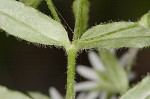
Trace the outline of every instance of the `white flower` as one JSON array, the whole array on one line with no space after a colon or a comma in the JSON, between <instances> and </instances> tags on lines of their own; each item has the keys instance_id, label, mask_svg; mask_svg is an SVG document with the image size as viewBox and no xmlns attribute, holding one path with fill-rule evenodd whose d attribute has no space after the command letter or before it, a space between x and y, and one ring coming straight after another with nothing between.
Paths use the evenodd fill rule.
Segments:
<instances>
[{"instance_id":1,"label":"white flower","mask_svg":"<svg viewBox=\"0 0 150 99\"><path fill-rule=\"evenodd\" d=\"M86 81L78 83L75 86L75 92L77 92L81 91L81 93L79 93L76 97L76 99L107 99L108 92L107 94L107 92L92 91L88 92L86 91L90 91L88 90L96 87L100 84L101 80L100 76L98 75L96 71L98 71L105 72L106 70L99 56L94 52L91 52L88 54L89 60L93 68L89 68L89 67L83 65L79 65L77 68L77 71L80 75L89 80L90 81ZM124 69L127 64L128 66L129 61L134 58L135 58L137 51L138 50L134 50L132 49L130 50L121 57L119 61L122 67L123 65ZM52 97L49 99L65 99L57 90L56 88L52 87L49 90L50 97ZM133 78L135 78L135 74L133 73L132 72L129 76L129 77L132 81ZM115 95L110 98L112 99L117 99L117 97ZM115 51L113 50L110 51L115 54ZM85 90L86 92L84 92Z\"/></svg>"},{"instance_id":2,"label":"white flower","mask_svg":"<svg viewBox=\"0 0 150 99\"><path fill-rule=\"evenodd\" d=\"M77 73L84 77L85 78L89 80L90 81L86 81L78 83L75 86L75 91L77 92L82 91L80 92L85 91L91 91L89 90L95 88L101 83L101 79L97 72L97 71L104 72L106 71L107 72L100 58L96 53L92 51L88 55L89 60L92 66L92 68L90 68L87 66L81 65L77 66ZM125 68L126 64L127 66L132 57L132 61L134 57L135 59L135 57L137 53L138 52L132 49L130 50L122 56L120 60L119 61L122 67L123 66ZM107 97L107 92L102 92L100 93L99 91L95 91L95 92L94 93L93 91L89 92L89 96L92 98L85 98L88 99L106 99ZM135 79L135 73L131 73L129 76L129 78L131 81L134 77ZM113 99L117 99L114 95L112 98ZM114 52L115 53L113 49L113 52L111 51L113 54Z\"/></svg>"},{"instance_id":3,"label":"white flower","mask_svg":"<svg viewBox=\"0 0 150 99\"><path fill-rule=\"evenodd\" d=\"M57 90L56 88L52 87L49 89L49 94L51 98L52 99L64 99L61 95Z\"/></svg>"},{"instance_id":4,"label":"white flower","mask_svg":"<svg viewBox=\"0 0 150 99\"><path fill-rule=\"evenodd\" d=\"M49 90L50 99L65 99L57 90L57 89L53 87L52 86ZM96 97L98 94L99 93L92 92L89 94L83 93L77 94L79 95L75 98L78 99L96 99Z\"/></svg>"},{"instance_id":5,"label":"white flower","mask_svg":"<svg viewBox=\"0 0 150 99\"><path fill-rule=\"evenodd\" d=\"M90 52L88 55L89 60L91 64L93 67L93 69L83 65L79 65L77 68L77 72L82 76L87 79L91 81L80 82L82 83L77 83L75 86L75 90L76 92L81 91L88 91L86 90L91 89L97 87L97 85L98 85L100 81L100 77L99 76L95 71L96 70L101 71L105 71L105 69L103 65L99 56L94 52ZM106 93L102 93L100 94L99 92L95 91L96 92L91 92L86 96L89 97L84 99L97 99L95 98L99 97L99 99L106 99Z\"/></svg>"}]
</instances>

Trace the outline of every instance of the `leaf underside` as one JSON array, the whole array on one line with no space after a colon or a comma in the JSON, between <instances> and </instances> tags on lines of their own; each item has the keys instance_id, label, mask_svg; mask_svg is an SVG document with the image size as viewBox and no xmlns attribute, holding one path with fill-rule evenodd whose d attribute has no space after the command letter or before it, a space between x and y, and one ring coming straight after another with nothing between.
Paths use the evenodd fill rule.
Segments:
<instances>
[{"instance_id":1,"label":"leaf underside","mask_svg":"<svg viewBox=\"0 0 150 99\"><path fill-rule=\"evenodd\" d=\"M53 45L64 46L70 43L69 42L68 36L66 31L61 24L47 16L41 13L33 8L26 6L23 4L19 2L12 0L0 0L0 28L8 33L12 35L30 42L42 44L49 45Z\"/></svg>"}]
</instances>

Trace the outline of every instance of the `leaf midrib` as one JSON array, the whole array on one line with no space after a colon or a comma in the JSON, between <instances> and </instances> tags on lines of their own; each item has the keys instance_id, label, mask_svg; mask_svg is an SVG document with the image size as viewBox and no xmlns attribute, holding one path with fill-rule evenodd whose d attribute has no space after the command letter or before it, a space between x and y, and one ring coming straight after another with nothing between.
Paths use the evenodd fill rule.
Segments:
<instances>
[{"instance_id":1,"label":"leaf midrib","mask_svg":"<svg viewBox=\"0 0 150 99\"><path fill-rule=\"evenodd\" d=\"M57 42L59 41L54 40L56 39L50 38L44 34L39 32L39 31L30 25L22 21L21 20L14 17L0 10L0 14L1 13L9 17L11 17L9 18L17 22L22 24L28 28L29 28L35 32L39 34L41 34L47 38L51 39Z\"/></svg>"},{"instance_id":2,"label":"leaf midrib","mask_svg":"<svg viewBox=\"0 0 150 99\"><path fill-rule=\"evenodd\" d=\"M87 45L91 46L91 44L100 43L107 41L111 41L117 39L117 40L120 39L118 40L125 39L130 39L143 38L149 38L150 40L150 36L138 36L134 37L126 37L118 38L120 37L116 38L104 39L97 40L99 39L95 40L93 40L89 42L88 41L84 41L78 42L78 48L81 49L79 48L84 49L85 47L82 48L80 45L84 45L89 44ZM95 49L95 46L94 47ZM90 48L91 48L91 47L90 46ZM93 47L92 46L92 48L93 48Z\"/></svg>"},{"instance_id":3,"label":"leaf midrib","mask_svg":"<svg viewBox=\"0 0 150 99\"><path fill-rule=\"evenodd\" d=\"M109 35L117 33L123 31L133 28L137 27L138 26L140 25L138 23L134 23L134 24L129 26L125 28L121 28L117 30L112 31L101 35L90 38L86 39L87 38L83 39L85 38L81 39L83 38L80 39L81 41L86 40L90 41L90 40L99 38L108 36Z\"/></svg>"}]
</instances>

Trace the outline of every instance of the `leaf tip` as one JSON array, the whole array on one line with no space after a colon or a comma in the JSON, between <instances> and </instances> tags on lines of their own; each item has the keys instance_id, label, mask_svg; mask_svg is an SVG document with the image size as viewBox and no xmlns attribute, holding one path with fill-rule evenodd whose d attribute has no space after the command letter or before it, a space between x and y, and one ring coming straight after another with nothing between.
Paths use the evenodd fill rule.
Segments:
<instances>
[{"instance_id":1,"label":"leaf tip","mask_svg":"<svg viewBox=\"0 0 150 99\"><path fill-rule=\"evenodd\" d=\"M142 17L139 22L139 23L142 27L149 28L150 28L150 9L149 12L142 16Z\"/></svg>"}]
</instances>

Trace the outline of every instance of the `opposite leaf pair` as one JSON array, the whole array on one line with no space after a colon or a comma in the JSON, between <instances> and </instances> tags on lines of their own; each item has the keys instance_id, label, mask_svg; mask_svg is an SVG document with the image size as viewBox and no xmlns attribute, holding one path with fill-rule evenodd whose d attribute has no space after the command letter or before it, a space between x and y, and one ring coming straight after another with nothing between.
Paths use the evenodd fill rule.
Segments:
<instances>
[{"instance_id":1,"label":"opposite leaf pair","mask_svg":"<svg viewBox=\"0 0 150 99\"><path fill-rule=\"evenodd\" d=\"M43 14L33 8L26 6L23 4L13 0L0 0L0 8L1 6L0 13L0 28L4 30L10 34L28 41L30 42L42 44L47 45L64 46L67 50L69 46L70 48L70 41L69 41L67 33L63 26L58 22ZM79 36L75 39L74 40L72 44L75 45L75 46L77 50L84 49L97 48L97 47L110 49L109 48L133 47L140 48L150 46L150 38L149 19L150 13L144 15L140 22L136 23L132 22L118 22L101 25L95 26L84 33L83 32L86 29L84 28L78 30L84 30L82 31L83 35ZM83 14L78 13L80 16L79 20L80 19L84 19L82 15ZM78 26L75 28L80 28L82 22L80 21ZM75 33L74 38L76 37L77 33L76 35ZM87 18L85 23L87 23ZM80 31L78 35L79 35L80 35ZM88 26L83 25L86 27ZM75 2L76 3L78 0Z\"/></svg>"},{"instance_id":2,"label":"opposite leaf pair","mask_svg":"<svg viewBox=\"0 0 150 99\"><path fill-rule=\"evenodd\" d=\"M74 13L76 17L74 33L73 39L72 43L69 39L67 32L59 20L59 18L55 9L51 1L52 0L46 0L50 10L55 20L45 15L33 8L25 5L17 1L13 0L0 0L0 28L5 31L12 35L27 41L34 43L42 44L47 45L51 45L60 46L64 47L67 52L68 56L67 88L67 92L66 99L74 99L75 95L74 94L74 83L75 65L75 61L77 54L78 51L81 50L95 48L103 48L108 49L115 48L130 47L141 48L150 46L150 22L150 13L148 13L142 17L140 21L138 22L118 22L110 23L102 25L95 26L92 28L86 31L88 18L88 17L85 16L88 14L89 9L89 5L88 0L75 0L73 5ZM127 89L122 87L124 92ZM119 76L120 77L124 77L124 73L123 75ZM126 81L124 82L120 81L118 82L125 83L126 83ZM104 56L104 61L106 58L104 54ZM39 0L34 0L37 1ZM122 71L117 71L120 72Z\"/></svg>"}]
</instances>

